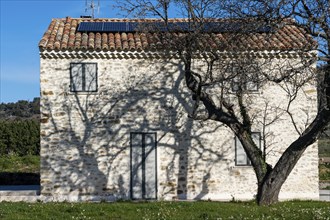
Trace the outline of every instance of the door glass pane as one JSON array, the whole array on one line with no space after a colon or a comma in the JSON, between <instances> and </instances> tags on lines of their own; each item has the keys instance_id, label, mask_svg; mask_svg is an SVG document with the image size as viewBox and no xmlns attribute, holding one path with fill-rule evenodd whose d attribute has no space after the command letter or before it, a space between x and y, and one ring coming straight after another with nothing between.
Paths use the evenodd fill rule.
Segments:
<instances>
[{"instance_id":1,"label":"door glass pane","mask_svg":"<svg viewBox=\"0 0 330 220\"><path fill-rule=\"evenodd\" d=\"M142 197L142 134L131 133L131 159L132 159L131 163L131 167L132 189L132 198L135 199L141 199Z\"/></svg>"},{"instance_id":2,"label":"door glass pane","mask_svg":"<svg viewBox=\"0 0 330 220\"><path fill-rule=\"evenodd\" d=\"M146 133L144 137L146 138L144 139L145 145L145 194L145 198L150 199L155 199L156 197L156 161L155 140L155 135L151 133Z\"/></svg>"}]
</instances>

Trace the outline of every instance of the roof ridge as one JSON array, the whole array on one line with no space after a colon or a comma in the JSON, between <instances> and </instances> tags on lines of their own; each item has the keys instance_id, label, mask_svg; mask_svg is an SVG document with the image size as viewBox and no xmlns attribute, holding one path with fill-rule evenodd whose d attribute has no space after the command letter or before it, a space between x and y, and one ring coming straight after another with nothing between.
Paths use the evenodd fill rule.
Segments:
<instances>
[{"instance_id":1,"label":"roof ridge","mask_svg":"<svg viewBox=\"0 0 330 220\"><path fill-rule=\"evenodd\" d=\"M74 50L93 50L97 51L102 50L124 50L137 51L154 49L159 50L168 49L168 47L176 48L175 42L184 36L185 32L175 30L165 34L166 38L162 37L157 32L141 33L135 31L132 35L126 28L121 31L116 30L110 31L103 31L101 32L96 30L84 31L79 32L78 28L82 22L147 22L158 22L162 19L152 18L143 19L129 18L72 18L68 16L64 18L53 18L50 24L39 43L40 50L53 50L57 51ZM240 50L240 47L251 50L279 50L283 51L296 50L310 50L315 49L316 45L312 38L304 32L298 27L292 24L293 20L291 18L288 22L275 28L273 32L260 32L256 29L243 33L237 34L229 32L221 32L210 35L205 33L200 41L206 47L212 47L211 50L231 50L233 51ZM222 19L212 19L212 21L242 21L243 19L220 18ZM187 21L187 18L171 18L170 21ZM127 46L126 41L130 43Z\"/></svg>"}]
</instances>

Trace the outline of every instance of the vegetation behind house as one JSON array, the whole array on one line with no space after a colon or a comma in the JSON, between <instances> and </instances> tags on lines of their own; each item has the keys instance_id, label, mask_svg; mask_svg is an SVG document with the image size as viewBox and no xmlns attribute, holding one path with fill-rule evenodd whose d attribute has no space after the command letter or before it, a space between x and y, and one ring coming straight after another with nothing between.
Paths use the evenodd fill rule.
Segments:
<instances>
[{"instance_id":1,"label":"vegetation behind house","mask_svg":"<svg viewBox=\"0 0 330 220\"><path fill-rule=\"evenodd\" d=\"M40 98L34 98L32 102L21 100L15 103L1 103L0 106L0 185L35 185L39 184L40 180L39 174L40 170L40 158L39 154L40 150L40 102Z\"/></svg>"},{"instance_id":2,"label":"vegetation behind house","mask_svg":"<svg viewBox=\"0 0 330 220\"><path fill-rule=\"evenodd\" d=\"M39 118L40 112L39 108L40 104L40 99L35 97L32 102L21 100L15 103L10 103L6 104L2 103L0 105L0 155L16 155L20 156L31 155L39 155L40 147L40 122Z\"/></svg>"}]
</instances>

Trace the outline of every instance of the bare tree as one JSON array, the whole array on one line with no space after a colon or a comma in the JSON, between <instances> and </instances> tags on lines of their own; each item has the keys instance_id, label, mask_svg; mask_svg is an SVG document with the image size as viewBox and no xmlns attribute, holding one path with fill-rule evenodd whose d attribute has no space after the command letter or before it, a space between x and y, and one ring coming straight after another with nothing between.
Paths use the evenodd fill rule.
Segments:
<instances>
[{"instance_id":1,"label":"bare tree","mask_svg":"<svg viewBox=\"0 0 330 220\"><path fill-rule=\"evenodd\" d=\"M155 16L163 20L164 27L168 30L175 28L170 25L168 13L172 3L186 19L187 27L175 27L185 32L180 35L173 35L167 33L156 35L174 49L184 65L184 73L186 85L190 92L194 101L194 110L188 113L190 117L196 120L212 120L220 122L229 127L240 141L254 169L258 183L257 202L261 205L267 205L277 202L280 189L304 152L310 145L316 141L321 132L330 121L330 72L329 45L330 41L329 8L329 1L248 1L238 0L233 3L215 0L160 0L156 1L142 0L132 1L128 0L121 4L121 8L129 14L140 17ZM226 59L208 46L210 34L204 31L214 19L230 17L235 26L226 25L227 31L231 33L223 49L234 48L237 40L242 38L249 31L258 31L262 28L269 27L276 29L287 18L297 18L298 22L292 24L303 28L320 42L318 49L321 53L319 59L326 63L325 74L322 80L321 97L316 117L307 114L305 126L298 125L291 107L302 87L314 80L316 75L310 68L316 61L312 58L304 58L304 55L313 49L313 45L306 43L306 47L300 49L297 63L281 63L274 66L269 63L274 63L272 59L260 59L248 55L238 56L233 59ZM298 134L298 138L287 146L274 167L267 162L262 151L253 141L253 126L257 120L250 106L254 96L246 92L255 85L262 86L268 83L274 83L283 88L289 98L286 107L271 106L265 103L264 116L261 121L265 131L267 126L280 120L282 114L288 115ZM195 68L196 61L204 64L204 68L199 70ZM215 87L218 91L216 96L210 92ZM276 112L269 116L268 111Z\"/></svg>"},{"instance_id":2,"label":"bare tree","mask_svg":"<svg viewBox=\"0 0 330 220\"><path fill-rule=\"evenodd\" d=\"M266 182L263 192L268 191L276 185L281 186L301 156L301 155L310 144L313 143L329 123L330 119L330 2L326 0L310 1L312 0L292 0L288 1L284 0L260 1L242 1L238 0L235 5L232 4L226 8L239 17L253 17L259 19L263 19L269 22L280 22L284 19L289 18L294 18L298 27L302 28L309 34L314 37L318 44L318 60L320 65L322 65L322 72L319 76L319 86L318 90L319 99L318 112L311 124L301 133L298 139L291 144L283 154L274 168L270 173L271 179ZM272 203L267 199L261 198L260 203L265 204Z\"/></svg>"}]
</instances>

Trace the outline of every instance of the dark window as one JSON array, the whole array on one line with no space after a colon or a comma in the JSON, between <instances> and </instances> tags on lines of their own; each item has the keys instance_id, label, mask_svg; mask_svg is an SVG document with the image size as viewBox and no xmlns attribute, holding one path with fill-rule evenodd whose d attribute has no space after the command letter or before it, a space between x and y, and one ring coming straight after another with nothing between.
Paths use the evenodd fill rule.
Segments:
<instances>
[{"instance_id":1,"label":"dark window","mask_svg":"<svg viewBox=\"0 0 330 220\"><path fill-rule=\"evenodd\" d=\"M233 92L237 92L240 88L243 91L254 92L258 91L258 85L257 80L251 80L244 78L234 78L232 81L232 85L231 87Z\"/></svg>"},{"instance_id":2,"label":"dark window","mask_svg":"<svg viewBox=\"0 0 330 220\"><path fill-rule=\"evenodd\" d=\"M70 91L73 92L96 92L97 90L97 64L95 63L71 63L70 68L70 78L71 82L70 83Z\"/></svg>"},{"instance_id":3,"label":"dark window","mask_svg":"<svg viewBox=\"0 0 330 220\"><path fill-rule=\"evenodd\" d=\"M258 91L258 81L257 70L250 66L246 67L234 67L232 68L232 72L235 74L237 74L235 78L232 79L231 86L232 91L235 92L239 91L239 90L251 92Z\"/></svg>"},{"instance_id":4,"label":"dark window","mask_svg":"<svg viewBox=\"0 0 330 220\"><path fill-rule=\"evenodd\" d=\"M237 166L249 166L251 165L251 161L249 160L247 155L238 137L235 137L235 162ZM261 149L261 133L259 132L253 132L252 135L252 139L259 149Z\"/></svg>"}]
</instances>

